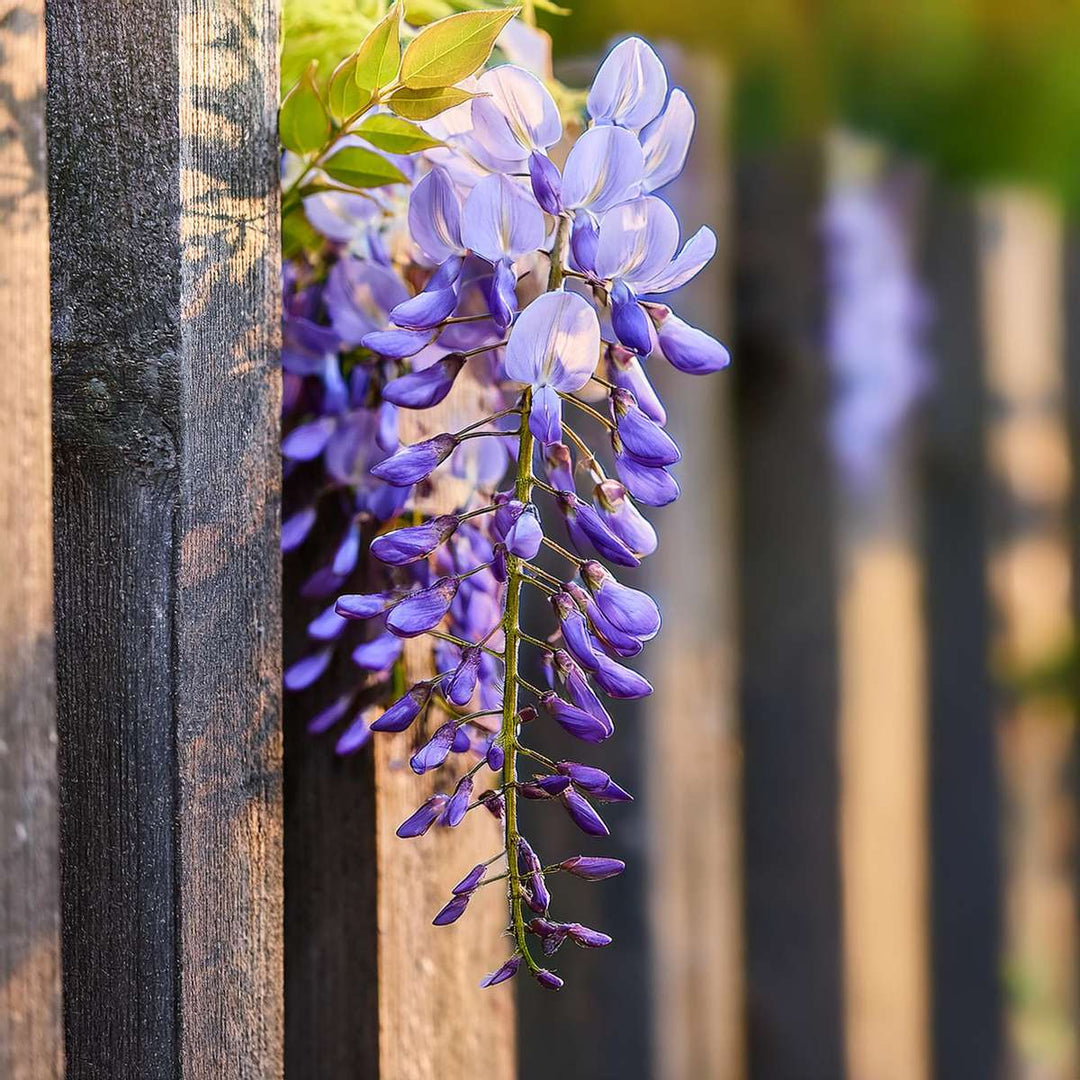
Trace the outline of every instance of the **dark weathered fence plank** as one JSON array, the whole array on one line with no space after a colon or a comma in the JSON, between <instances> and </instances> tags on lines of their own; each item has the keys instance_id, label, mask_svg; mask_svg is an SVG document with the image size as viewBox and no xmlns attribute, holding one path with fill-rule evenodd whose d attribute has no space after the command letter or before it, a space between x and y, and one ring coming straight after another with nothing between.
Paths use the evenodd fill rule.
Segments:
<instances>
[{"instance_id":1,"label":"dark weathered fence plank","mask_svg":"<svg viewBox=\"0 0 1080 1080\"><path fill-rule=\"evenodd\" d=\"M277 16L274 0L173 0L169 2L66 0L49 4L48 95L53 293L56 580L66 1027L69 1076L270 1077L282 1073L278 493L278 265L275 113Z\"/></svg>"},{"instance_id":2,"label":"dark weathered fence plank","mask_svg":"<svg viewBox=\"0 0 1080 1080\"><path fill-rule=\"evenodd\" d=\"M937 184L927 209L924 271L937 314L933 322L934 382L928 403L922 492L926 570L924 598L928 637L930 856L933 1074L938 1077L999 1075L1002 1043L1002 990L999 969L1001 914L998 783L991 683L987 664L990 618L985 584L987 487L983 448L986 397L981 373L982 331L977 283L977 224L971 199Z\"/></svg>"},{"instance_id":3,"label":"dark weathered fence plank","mask_svg":"<svg viewBox=\"0 0 1080 1080\"><path fill-rule=\"evenodd\" d=\"M0 303L3 366L9 392L0 450L0 709L0 1075L11 1080L49 1080L63 1073L59 969L59 882L52 612L52 562L48 275L48 233L44 133L44 26L41 0L0 0Z\"/></svg>"},{"instance_id":4,"label":"dark weathered fence plank","mask_svg":"<svg viewBox=\"0 0 1080 1080\"><path fill-rule=\"evenodd\" d=\"M749 1074L762 1080L801 1080L843 1076L842 963L837 807L837 641L831 476L825 441L828 371L820 348L822 260L817 221L821 204L822 155L819 147L750 156L737 166L735 207L736 327L734 346L739 441L741 692L744 749L745 889Z\"/></svg>"}]
</instances>

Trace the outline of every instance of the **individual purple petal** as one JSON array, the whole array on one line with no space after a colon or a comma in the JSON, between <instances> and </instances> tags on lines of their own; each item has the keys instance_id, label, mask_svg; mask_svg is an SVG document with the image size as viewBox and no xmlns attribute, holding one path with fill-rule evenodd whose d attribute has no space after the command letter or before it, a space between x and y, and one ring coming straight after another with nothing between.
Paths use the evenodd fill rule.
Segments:
<instances>
[{"instance_id":1,"label":"individual purple petal","mask_svg":"<svg viewBox=\"0 0 1080 1080\"><path fill-rule=\"evenodd\" d=\"M322 734L338 723L352 705L353 694L349 693L339 697L328 706L321 710L307 722L306 729L309 734L315 735Z\"/></svg>"},{"instance_id":2,"label":"individual purple petal","mask_svg":"<svg viewBox=\"0 0 1080 1080\"><path fill-rule=\"evenodd\" d=\"M707 227L701 227L667 266L647 279L643 273L635 278L635 286L640 294L659 294L673 291L690 281L715 255L717 244L716 237L712 230Z\"/></svg>"},{"instance_id":3,"label":"individual purple petal","mask_svg":"<svg viewBox=\"0 0 1080 1080\"><path fill-rule=\"evenodd\" d=\"M597 72L587 97L587 109L594 122L614 124L636 131L641 129L658 115L663 107L668 89L668 81L662 62L653 49L640 37L631 37L620 42L608 55Z\"/></svg>"},{"instance_id":4,"label":"individual purple petal","mask_svg":"<svg viewBox=\"0 0 1080 1080\"><path fill-rule=\"evenodd\" d=\"M610 781L598 790L590 791L590 793L597 801L604 802L633 802L633 796L614 781Z\"/></svg>"},{"instance_id":5,"label":"individual purple petal","mask_svg":"<svg viewBox=\"0 0 1080 1080\"><path fill-rule=\"evenodd\" d=\"M391 705L370 724L373 731L398 733L405 730L411 725L430 699L431 683L423 682L414 685L409 691Z\"/></svg>"},{"instance_id":6,"label":"individual purple petal","mask_svg":"<svg viewBox=\"0 0 1080 1080\"><path fill-rule=\"evenodd\" d=\"M568 788L560 797L563 807L577 826L585 833L592 836L609 836L609 831L602 819L588 801L573 788Z\"/></svg>"},{"instance_id":7,"label":"individual purple petal","mask_svg":"<svg viewBox=\"0 0 1080 1080\"><path fill-rule=\"evenodd\" d=\"M458 826L464 818L470 804L473 790L473 781L471 776L465 775L458 783L445 811L444 822L447 826L452 828Z\"/></svg>"},{"instance_id":8,"label":"individual purple petal","mask_svg":"<svg viewBox=\"0 0 1080 1080\"><path fill-rule=\"evenodd\" d=\"M620 583L599 562L589 561L582 566L581 575L598 607L614 626L628 634L644 639L650 639L659 631L661 624L661 614L654 600L646 593Z\"/></svg>"},{"instance_id":9,"label":"individual purple petal","mask_svg":"<svg viewBox=\"0 0 1080 1080\"><path fill-rule=\"evenodd\" d=\"M516 291L517 285L517 278L510 259L502 259L496 263L489 290L489 307L494 324L500 331L504 331L509 327L518 308Z\"/></svg>"},{"instance_id":10,"label":"individual purple petal","mask_svg":"<svg viewBox=\"0 0 1080 1080\"><path fill-rule=\"evenodd\" d=\"M536 507L529 505L521 509L506 534L505 541L507 549L515 556L527 560L534 558L540 549L543 538L543 530Z\"/></svg>"},{"instance_id":11,"label":"individual purple petal","mask_svg":"<svg viewBox=\"0 0 1080 1080\"><path fill-rule=\"evenodd\" d=\"M442 515L422 524L399 529L377 536L370 545L370 552L376 558L389 565L404 565L424 558L452 536L460 523L460 519L454 515Z\"/></svg>"},{"instance_id":12,"label":"individual purple petal","mask_svg":"<svg viewBox=\"0 0 1080 1080\"><path fill-rule=\"evenodd\" d=\"M612 735L614 730L589 712L565 701L551 691L542 696L541 703L545 710L567 731L576 738L595 744L602 742Z\"/></svg>"},{"instance_id":13,"label":"individual purple petal","mask_svg":"<svg viewBox=\"0 0 1080 1080\"><path fill-rule=\"evenodd\" d=\"M554 292L541 295L522 312L511 331L506 349L505 368L507 378L534 386L547 385L564 392L580 389L591 377L599 360L600 330L595 311L588 301L576 293Z\"/></svg>"},{"instance_id":14,"label":"individual purple petal","mask_svg":"<svg viewBox=\"0 0 1080 1080\"><path fill-rule=\"evenodd\" d=\"M414 186L410 199L408 218L410 235L426 255L435 263L441 263L452 256L465 253L461 238L461 204L454 182L444 168L436 166Z\"/></svg>"},{"instance_id":15,"label":"individual purple petal","mask_svg":"<svg viewBox=\"0 0 1080 1080\"><path fill-rule=\"evenodd\" d=\"M599 215L636 194L643 174L644 158L640 144L633 134L620 128L604 126L588 129L573 145L564 164L562 183L562 201L567 208L575 210L586 209Z\"/></svg>"},{"instance_id":16,"label":"individual purple petal","mask_svg":"<svg viewBox=\"0 0 1080 1080\"><path fill-rule=\"evenodd\" d=\"M558 169L544 153L533 151L529 158L530 183L534 197L542 210L555 217L562 212L562 179Z\"/></svg>"},{"instance_id":17,"label":"individual purple petal","mask_svg":"<svg viewBox=\"0 0 1080 1080\"><path fill-rule=\"evenodd\" d=\"M682 171L693 135L695 124L695 116L693 108L685 93L680 89L674 89L671 94L664 111L641 131L640 139L644 155L643 191L650 192L672 181Z\"/></svg>"},{"instance_id":18,"label":"individual purple petal","mask_svg":"<svg viewBox=\"0 0 1080 1080\"><path fill-rule=\"evenodd\" d=\"M410 330L394 328L367 333L360 342L364 347L382 356L393 359L400 359L414 356L430 344L433 335L431 330Z\"/></svg>"},{"instance_id":19,"label":"individual purple petal","mask_svg":"<svg viewBox=\"0 0 1080 1080\"><path fill-rule=\"evenodd\" d=\"M382 391L382 398L401 407L413 409L426 409L438 404L447 396L465 363L465 356L452 352L428 368L401 376L386 383Z\"/></svg>"},{"instance_id":20,"label":"individual purple petal","mask_svg":"<svg viewBox=\"0 0 1080 1080\"><path fill-rule=\"evenodd\" d=\"M609 730L614 731L614 725L608 712L590 685L583 671L564 650L557 650L553 657L554 666L564 683L573 704L594 716Z\"/></svg>"},{"instance_id":21,"label":"individual purple petal","mask_svg":"<svg viewBox=\"0 0 1080 1080\"><path fill-rule=\"evenodd\" d=\"M621 481L632 496L646 505L656 507L665 506L679 498L680 490L677 480L665 469L643 465L627 454L616 452L615 461L616 471Z\"/></svg>"},{"instance_id":22,"label":"individual purple petal","mask_svg":"<svg viewBox=\"0 0 1080 1080\"><path fill-rule=\"evenodd\" d=\"M666 359L681 372L697 375L709 374L725 369L730 363L730 353L720 342L703 331L688 324L673 314L668 314L659 325L658 336L660 350Z\"/></svg>"},{"instance_id":23,"label":"individual purple petal","mask_svg":"<svg viewBox=\"0 0 1080 1080\"><path fill-rule=\"evenodd\" d=\"M480 983L481 987L485 988L496 985L515 976L522 962L521 954L514 954L495 971L484 976Z\"/></svg>"},{"instance_id":24,"label":"individual purple petal","mask_svg":"<svg viewBox=\"0 0 1080 1080\"><path fill-rule=\"evenodd\" d=\"M330 641L336 639L343 631L348 621L336 612L335 605L333 603L307 625L307 635L317 641Z\"/></svg>"},{"instance_id":25,"label":"individual purple petal","mask_svg":"<svg viewBox=\"0 0 1080 1080\"><path fill-rule=\"evenodd\" d=\"M619 565L630 567L639 565L640 561L621 540L614 536L600 518L595 509L570 492L560 492L557 501L560 509L567 519L577 525L600 554Z\"/></svg>"},{"instance_id":26,"label":"individual purple petal","mask_svg":"<svg viewBox=\"0 0 1080 1080\"><path fill-rule=\"evenodd\" d=\"M559 623L560 630L569 652L581 667L589 671L595 669L597 660L590 641L585 617L570 594L565 591L561 591L549 599Z\"/></svg>"},{"instance_id":27,"label":"individual purple petal","mask_svg":"<svg viewBox=\"0 0 1080 1080\"><path fill-rule=\"evenodd\" d=\"M526 926L527 930L541 939L541 946L545 956L552 956L563 943L567 936L567 924L554 922L545 918L533 918Z\"/></svg>"},{"instance_id":28,"label":"individual purple petal","mask_svg":"<svg viewBox=\"0 0 1080 1080\"><path fill-rule=\"evenodd\" d=\"M662 425L666 423L666 413L659 397L649 381L639 360L634 354L618 345L614 345L608 351L609 376L616 385L633 393L641 409L652 419Z\"/></svg>"},{"instance_id":29,"label":"individual purple petal","mask_svg":"<svg viewBox=\"0 0 1080 1080\"><path fill-rule=\"evenodd\" d=\"M438 913L431 922L436 926L444 926L455 922L464 913L471 897L470 893L454 896Z\"/></svg>"},{"instance_id":30,"label":"individual purple petal","mask_svg":"<svg viewBox=\"0 0 1080 1080\"><path fill-rule=\"evenodd\" d=\"M493 264L505 259L513 260L540 247L544 240L545 226L542 212L526 189L502 173L489 176L477 183L465 201L462 213L462 239L468 249Z\"/></svg>"},{"instance_id":31,"label":"individual purple petal","mask_svg":"<svg viewBox=\"0 0 1080 1080\"><path fill-rule=\"evenodd\" d=\"M479 885L485 874L488 865L483 863L477 865L462 879L451 890L454 895L460 895L472 893Z\"/></svg>"},{"instance_id":32,"label":"individual purple petal","mask_svg":"<svg viewBox=\"0 0 1080 1080\"><path fill-rule=\"evenodd\" d=\"M562 435L562 404L557 391L551 385L539 384L534 391L529 419L529 430L542 446L560 442Z\"/></svg>"},{"instance_id":33,"label":"individual purple petal","mask_svg":"<svg viewBox=\"0 0 1080 1080\"><path fill-rule=\"evenodd\" d=\"M383 633L377 637L356 647L351 654L352 663L363 670L372 671L383 671L389 668L400 658L403 648L403 641L391 633Z\"/></svg>"},{"instance_id":34,"label":"individual purple petal","mask_svg":"<svg viewBox=\"0 0 1080 1080\"><path fill-rule=\"evenodd\" d=\"M561 491L568 491L573 492L575 488L573 469L573 462L569 450L564 444L557 443L544 447L544 454L545 474L550 485Z\"/></svg>"},{"instance_id":35,"label":"individual purple petal","mask_svg":"<svg viewBox=\"0 0 1080 1080\"><path fill-rule=\"evenodd\" d=\"M346 756L354 753L367 744L371 736L371 731L365 710L359 714L341 735L335 744L334 751L339 756Z\"/></svg>"},{"instance_id":36,"label":"individual purple petal","mask_svg":"<svg viewBox=\"0 0 1080 1080\"><path fill-rule=\"evenodd\" d=\"M609 935L588 928L579 923L566 924L566 933L575 944L583 948L594 948L603 947L611 944L613 939Z\"/></svg>"},{"instance_id":37,"label":"individual purple petal","mask_svg":"<svg viewBox=\"0 0 1080 1080\"><path fill-rule=\"evenodd\" d=\"M649 319L638 303L634 294L622 280L615 280L610 294L612 327L619 342L627 348L641 356L647 356L651 353L653 345Z\"/></svg>"},{"instance_id":38,"label":"individual purple petal","mask_svg":"<svg viewBox=\"0 0 1080 1080\"><path fill-rule=\"evenodd\" d=\"M408 487L424 479L453 452L458 443L456 436L444 433L408 447L403 447L390 457L371 468L371 474L393 486Z\"/></svg>"},{"instance_id":39,"label":"individual purple petal","mask_svg":"<svg viewBox=\"0 0 1080 1080\"><path fill-rule=\"evenodd\" d=\"M347 529L335 552L332 564L332 569L335 574L345 577L352 573L358 563L360 543L360 530L358 522L354 520Z\"/></svg>"},{"instance_id":40,"label":"individual purple petal","mask_svg":"<svg viewBox=\"0 0 1080 1080\"><path fill-rule=\"evenodd\" d=\"M414 753L410 759L410 766L414 772L421 775L442 765L449 754L457 729L455 723L451 721L444 724L436 731L427 743Z\"/></svg>"},{"instance_id":41,"label":"individual purple petal","mask_svg":"<svg viewBox=\"0 0 1080 1080\"><path fill-rule=\"evenodd\" d=\"M289 432L282 441L282 455L290 460L307 461L315 459L321 454L335 429L337 421L335 417L328 416L300 425Z\"/></svg>"},{"instance_id":42,"label":"individual purple petal","mask_svg":"<svg viewBox=\"0 0 1080 1080\"><path fill-rule=\"evenodd\" d=\"M606 479L594 487L595 507L603 522L613 534L625 544L639 558L652 554L658 546L658 538L654 528L636 507L628 496L625 488L618 480Z\"/></svg>"},{"instance_id":43,"label":"individual purple petal","mask_svg":"<svg viewBox=\"0 0 1080 1080\"><path fill-rule=\"evenodd\" d=\"M458 728L455 734L453 743L451 745L451 752L459 754L470 752L473 750L473 745L472 740L467 729L463 726Z\"/></svg>"},{"instance_id":44,"label":"individual purple petal","mask_svg":"<svg viewBox=\"0 0 1080 1080\"><path fill-rule=\"evenodd\" d=\"M427 800L396 829L396 835L402 838L410 838L424 835L442 814L448 801L448 797L444 794L435 794Z\"/></svg>"},{"instance_id":45,"label":"individual purple petal","mask_svg":"<svg viewBox=\"0 0 1080 1080\"><path fill-rule=\"evenodd\" d=\"M625 869L625 863L617 859L593 856L583 856L579 855L565 860L559 864L561 870L583 879L591 881L599 881L621 874Z\"/></svg>"},{"instance_id":46,"label":"individual purple petal","mask_svg":"<svg viewBox=\"0 0 1080 1080\"><path fill-rule=\"evenodd\" d=\"M297 511L284 520L281 527L281 551L290 552L300 546L309 534L317 519L317 510L312 506L306 506Z\"/></svg>"},{"instance_id":47,"label":"individual purple petal","mask_svg":"<svg viewBox=\"0 0 1080 1080\"><path fill-rule=\"evenodd\" d=\"M523 794L525 788L530 786L536 790L531 795L525 797L534 797L540 799L548 799L560 794L570 785L570 779L564 776L548 775L536 779L527 785L522 785Z\"/></svg>"},{"instance_id":48,"label":"individual purple petal","mask_svg":"<svg viewBox=\"0 0 1080 1080\"><path fill-rule=\"evenodd\" d=\"M464 707L471 700L476 686L482 653L480 647L472 647L463 650L461 661L451 675L444 679L442 689L448 701L459 707Z\"/></svg>"},{"instance_id":49,"label":"individual purple petal","mask_svg":"<svg viewBox=\"0 0 1080 1080\"><path fill-rule=\"evenodd\" d=\"M595 261L599 235L599 224L594 215L586 210L579 210L575 215L571 233L570 252L570 259L572 267L580 272L591 275L595 274Z\"/></svg>"},{"instance_id":50,"label":"individual purple petal","mask_svg":"<svg viewBox=\"0 0 1080 1080\"><path fill-rule=\"evenodd\" d=\"M653 196L645 196L621 203L605 213L601 219L596 259L596 273L603 279L621 278L640 293L649 291L640 286L668 268L678 246L679 226L675 212L662 200Z\"/></svg>"},{"instance_id":51,"label":"individual purple petal","mask_svg":"<svg viewBox=\"0 0 1080 1080\"><path fill-rule=\"evenodd\" d=\"M541 873L534 873L523 881L526 903L537 914L545 914L550 906L551 896Z\"/></svg>"},{"instance_id":52,"label":"individual purple petal","mask_svg":"<svg viewBox=\"0 0 1080 1080\"><path fill-rule=\"evenodd\" d=\"M283 681L285 688L291 691L300 691L310 686L324 674L333 656L333 648L324 648L315 653L305 657L291 665L284 673Z\"/></svg>"},{"instance_id":53,"label":"individual purple petal","mask_svg":"<svg viewBox=\"0 0 1080 1080\"><path fill-rule=\"evenodd\" d=\"M367 619L382 613L396 600L396 596L391 593L382 592L370 594L349 594L338 597L334 608L338 614L349 619Z\"/></svg>"},{"instance_id":54,"label":"individual purple petal","mask_svg":"<svg viewBox=\"0 0 1080 1080\"><path fill-rule=\"evenodd\" d=\"M575 785L586 791L592 792L600 790L611 783L611 776L602 769L574 762L562 761L557 763L559 772L573 781Z\"/></svg>"},{"instance_id":55,"label":"individual purple petal","mask_svg":"<svg viewBox=\"0 0 1080 1080\"><path fill-rule=\"evenodd\" d=\"M650 683L640 674L622 665L603 654L596 654L597 668L591 675L598 685L611 697L626 699L634 699L650 695L654 691Z\"/></svg>"},{"instance_id":56,"label":"individual purple petal","mask_svg":"<svg viewBox=\"0 0 1080 1080\"><path fill-rule=\"evenodd\" d=\"M394 322L400 326L415 330L429 330L449 317L453 314L458 302L458 293L456 287L448 286L443 288L433 289L426 289L395 307L390 314Z\"/></svg>"},{"instance_id":57,"label":"individual purple petal","mask_svg":"<svg viewBox=\"0 0 1080 1080\"><path fill-rule=\"evenodd\" d=\"M594 647L594 652L597 656L606 648L623 657L635 656L642 651L642 643L639 638L625 633L611 624L590 595L573 582L566 582L565 588L574 598L580 607L584 608L589 621L599 640Z\"/></svg>"},{"instance_id":58,"label":"individual purple petal","mask_svg":"<svg viewBox=\"0 0 1080 1080\"><path fill-rule=\"evenodd\" d=\"M619 387L610 394L619 439L625 452L642 464L654 467L661 467L673 464L681 459L681 454L673 439L653 420L640 409L632 393Z\"/></svg>"},{"instance_id":59,"label":"individual purple petal","mask_svg":"<svg viewBox=\"0 0 1080 1080\"><path fill-rule=\"evenodd\" d=\"M486 156L497 162L518 163L531 151L552 146L562 137L562 125L558 108L549 91L535 75L520 67L510 64L498 66L484 73L477 82L477 93L482 95L471 102L473 127L469 136L486 151Z\"/></svg>"},{"instance_id":60,"label":"individual purple petal","mask_svg":"<svg viewBox=\"0 0 1080 1080\"><path fill-rule=\"evenodd\" d=\"M429 631L439 624L445 616L459 588L459 578L447 577L439 580L432 585L409 595L394 605L387 614L386 623L389 630L400 637L414 637Z\"/></svg>"}]
</instances>

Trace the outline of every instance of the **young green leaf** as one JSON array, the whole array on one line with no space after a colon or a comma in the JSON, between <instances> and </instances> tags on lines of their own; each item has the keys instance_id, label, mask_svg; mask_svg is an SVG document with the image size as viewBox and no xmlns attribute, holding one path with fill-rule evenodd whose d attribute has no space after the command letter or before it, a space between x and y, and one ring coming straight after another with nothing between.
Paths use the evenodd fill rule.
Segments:
<instances>
[{"instance_id":1,"label":"young green leaf","mask_svg":"<svg viewBox=\"0 0 1080 1080\"><path fill-rule=\"evenodd\" d=\"M337 151L322 166L326 173L339 182L353 188L366 188L377 187L392 183L407 182L407 177L392 163L378 154L358 146L350 146Z\"/></svg>"},{"instance_id":2,"label":"young green leaf","mask_svg":"<svg viewBox=\"0 0 1080 1080\"><path fill-rule=\"evenodd\" d=\"M384 19L366 36L357 52L356 81L358 86L372 94L392 81L398 73L401 58L399 37L400 27L400 6L395 2Z\"/></svg>"},{"instance_id":3,"label":"young green leaf","mask_svg":"<svg viewBox=\"0 0 1080 1080\"><path fill-rule=\"evenodd\" d=\"M356 64L359 53L355 53L338 64L329 81L327 93L329 110L333 118L339 122L346 120L362 110L371 101L372 93L359 87L356 81Z\"/></svg>"},{"instance_id":4,"label":"young green leaf","mask_svg":"<svg viewBox=\"0 0 1080 1080\"><path fill-rule=\"evenodd\" d=\"M393 112L402 117L416 121L428 120L448 109L481 95L474 94L457 87L438 88L415 90L403 88L392 94L387 103Z\"/></svg>"},{"instance_id":5,"label":"young green leaf","mask_svg":"<svg viewBox=\"0 0 1080 1080\"><path fill-rule=\"evenodd\" d=\"M413 26L422 26L454 13L454 8L445 0L405 0L404 12L406 21Z\"/></svg>"},{"instance_id":6,"label":"young green leaf","mask_svg":"<svg viewBox=\"0 0 1080 1080\"><path fill-rule=\"evenodd\" d=\"M432 137L420 128L404 119L384 114L370 116L357 127L351 130L379 149L396 154L408 154L443 145L442 141Z\"/></svg>"},{"instance_id":7,"label":"young green leaf","mask_svg":"<svg viewBox=\"0 0 1080 1080\"><path fill-rule=\"evenodd\" d=\"M406 47L401 63L400 80L409 89L429 89L449 86L471 75L486 62L500 32L520 8L514 7L505 9L462 12L437 21L424 28Z\"/></svg>"},{"instance_id":8,"label":"young green leaf","mask_svg":"<svg viewBox=\"0 0 1080 1080\"><path fill-rule=\"evenodd\" d=\"M289 150L301 155L305 155L321 148L329 138L331 125L330 120L316 87L314 77L316 64L310 64L300 81L289 91L281 105L279 116L279 131L282 144Z\"/></svg>"}]
</instances>

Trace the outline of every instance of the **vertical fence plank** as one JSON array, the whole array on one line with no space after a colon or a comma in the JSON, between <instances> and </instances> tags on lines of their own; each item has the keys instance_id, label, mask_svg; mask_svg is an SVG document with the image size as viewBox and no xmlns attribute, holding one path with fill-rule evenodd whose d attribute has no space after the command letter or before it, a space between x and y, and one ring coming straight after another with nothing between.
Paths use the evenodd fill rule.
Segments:
<instances>
[{"instance_id":1,"label":"vertical fence plank","mask_svg":"<svg viewBox=\"0 0 1080 1080\"><path fill-rule=\"evenodd\" d=\"M1003 677L1034 669L1057 656L1070 639L1072 578L1068 515L1072 476L1066 420L1063 321L1063 226L1059 210L1026 193L1002 191L984 196L980 203L980 276L986 336L985 379L994 407L985 432L986 454L995 485L987 581L997 619L993 659ZM1077 908L1072 834L1076 819L1076 801L1071 786L1074 765L1075 717L1068 703L1050 700L1012 700L1003 693L998 702L998 735L1006 815L1003 842L1005 877L1005 970L1008 981L1007 1026L1011 1071L1020 1077L1072 1078L1078 1070Z\"/></svg>"},{"instance_id":2,"label":"vertical fence plank","mask_svg":"<svg viewBox=\"0 0 1080 1080\"><path fill-rule=\"evenodd\" d=\"M924 270L937 315L933 322L934 381L928 404L922 490L926 568L925 589L930 737L931 946L933 995L933 1074L939 1077L1000 1075L1003 1011L1000 974L1001 910L998 774L994 740L992 686L987 666L990 619L984 574L986 562L987 483L983 447L986 400L981 368L983 341L977 271L977 222L972 200L935 184L927 210Z\"/></svg>"},{"instance_id":3,"label":"vertical fence plank","mask_svg":"<svg viewBox=\"0 0 1080 1080\"><path fill-rule=\"evenodd\" d=\"M278 283L276 101L277 12L274 0L63 1L48 5L48 105L52 236L57 643L66 1031L69 1076L266 1078L282 1072L278 497Z\"/></svg>"},{"instance_id":4,"label":"vertical fence plank","mask_svg":"<svg viewBox=\"0 0 1080 1080\"><path fill-rule=\"evenodd\" d=\"M0 825L0 1074L10 1080L49 1080L62 1074L62 1037L60 1004L58 839L52 613L52 564L47 206L44 134L44 27L40 0L0 0L0 223L4 238L0 251L0 323L4 328L3 364L9 387L9 404L0 453L0 656Z\"/></svg>"},{"instance_id":5,"label":"vertical fence plank","mask_svg":"<svg viewBox=\"0 0 1080 1080\"><path fill-rule=\"evenodd\" d=\"M819 147L749 156L736 169L736 330L734 344L739 449L741 690L744 752L745 895L747 949L748 1073L763 1080L843 1076L841 930L837 806L837 628L831 480L825 437L828 373L820 347L822 263L818 219L821 204L822 156Z\"/></svg>"},{"instance_id":6,"label":"vertical fence plank","mask_svg":"<svg viewBox=\"0 0 1080 1080\"><path fill-rule=\"evenodd\" d=\"M668 618L648 654L648 670L654 674L655 693L644 704L643 749L649 811L650 941L653 980L653 1076L667 1080L738 1080L744 1073L740 780L741 756L738 741L734 478L737 467L733 446L731 372L696 380L655 361L651 368L669 412L671 429L684 454L677 471L684 497L656 515L662 544L645 566L648 584ZM687 320L726 340L728 320L730 204L727 146L727 82L719 64L699 53L670 59L674 80L687 89L698 115L694 147L685 172L666 193L678 210L686 234L707 222L719 234L718 257L710 269L672 299L675 309Z\"/></svg>"},{"instance_id":7,"label":"vertical fence plank","mask_svg":"<svg viewBox=\"0 0 1080 1080\"><path fill-rule=\"evenodd\" d=\"M829 333L834 389L830 423L837 479L835 530L838 571L841 797L845 1022L848 1075L864 1080L924 1080L929 1074L925 639L922 604L921 524L914 465L918 388L926 379L921 288L914 269L921 182L879 146L844 132L828 140L830 264Z\"/></svg>"}]
</instances>

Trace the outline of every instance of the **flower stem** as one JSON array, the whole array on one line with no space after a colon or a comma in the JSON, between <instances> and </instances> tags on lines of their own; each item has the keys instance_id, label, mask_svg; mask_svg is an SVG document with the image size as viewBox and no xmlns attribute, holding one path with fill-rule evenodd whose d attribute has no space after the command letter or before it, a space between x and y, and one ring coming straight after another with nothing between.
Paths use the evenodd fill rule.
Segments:
<instances>
[{"instance_id":1,"label":"flower stem","mask_svg":"<svg viewBox=\"0 0 1080 1080\"><path fill-rule=\"evenodd\" d=\"M505 843L508 865L510 917L515 943L530 970L534 972L540 968L529 951L525 933L522 905L522 890L518 856L517 792L518 658L521 635L519 626L521 586L524 578L521 559L508 553L506 599L503 627L505 640L503 717L500 735L505 754L503 770ZM529 504L531 496L531 466L533 454L533 439L528 422L531 405L531 389L525 389L521 401L522 422L520 431L515 496L522 503Z\"/></svg>"}]
</instances>

